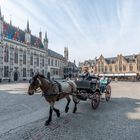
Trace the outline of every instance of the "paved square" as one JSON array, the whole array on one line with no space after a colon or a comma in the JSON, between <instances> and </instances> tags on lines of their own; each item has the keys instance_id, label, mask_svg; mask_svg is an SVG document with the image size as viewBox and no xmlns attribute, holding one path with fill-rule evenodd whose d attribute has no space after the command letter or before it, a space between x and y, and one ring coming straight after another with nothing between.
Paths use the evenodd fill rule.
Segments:
<instances>
[{"instance_id":1,"label":"paved square","mask_svg":"<svg viewBox=\"0 0 140 140\"><path fill-rule=\"evenodd\" d=\"M56 117L55 112L53 115L53 120L50 126L45 127L44 123L48 116L49 109L49 105L45 101L43 97L39 94L31 96L27 95L28 84L24 83L14 84L1 84L0 87L0 134L0 139L5 140L46 140L50 139L65 140L118 140L140 140L140 134L139 132L140 128L140 82L111 82L112 90L112 97L110 102L101 102L97 110L93 110L90 103L90 100L86 101L87 102L81 101L78 105L78 110L76 114L72 114L73 104L71 101L69 113L67 114L64 113L64 105L66 104L66 100L62 100L56 103L56 107L61 110L61 117L59 118Z\"/></svg>"}]
</instances>

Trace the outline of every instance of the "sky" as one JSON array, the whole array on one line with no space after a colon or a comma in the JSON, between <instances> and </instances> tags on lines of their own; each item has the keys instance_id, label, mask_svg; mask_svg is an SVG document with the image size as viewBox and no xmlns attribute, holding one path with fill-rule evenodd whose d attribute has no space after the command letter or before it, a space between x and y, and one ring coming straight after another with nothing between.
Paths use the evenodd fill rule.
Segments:
<instances>
[{"instance_id":1,"label":"sky","mask_svg":"<svg viewBox=\"0 0 140 140\"><path fill-rule=\"evenodd\" d=\"M4 16L5 21L10 22L10 18L12 20L12 24L24 30L26 28L27 20L29 20L30 28L33 35L39 36L39 31L41 30L44 37L45 31L47 31L49 42L49 48L63 55L64 53L64 47L68 47L69 51L69 60L72 61L76 60L76 63L81 62L85 60L92 59L100 57L101 53L105 57L114 57L118 54L127 55L134 54L138 54L140 51L140 0L0 0L1 11Z\"/></svg>"}]
</instances>

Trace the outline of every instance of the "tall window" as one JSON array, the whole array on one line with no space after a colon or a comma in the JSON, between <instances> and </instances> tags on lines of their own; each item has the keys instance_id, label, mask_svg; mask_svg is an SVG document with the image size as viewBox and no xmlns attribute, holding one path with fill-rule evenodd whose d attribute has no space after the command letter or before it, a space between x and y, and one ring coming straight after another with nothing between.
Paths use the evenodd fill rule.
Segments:
<instances>
[{"instance_id":1,"label":"tall window","mask_svg":"<svg viewBox=\"0 0 140 140\"><path fill-rule=\"evenodd\" d=\"M23 64L26 64L26 51L24 51L23 54Z\"/></svg>"},{"instance_id":2,"label":"tall window","mask_svg":"<svg viewBox=\"0 0 140 140\"><path fill-rule=\"evenodd\" d=\"M119 66L115 65L115 72L118 72L118 67Z\"/></svg>"},{"instance_id":3,"label":"tall window","mask_svg":"<svg viewBox=\"0 0 140 140\"><path fill-rule=\"evenodd\" d=\"M53 58L51 61L51 66L53 66Z\"/></svg>"},{"instance_id":4,"label":"tall window","mask_svg":"<svg viewBox=\"0 0 140 140\"><path fill-rule=\"evenodd\" d=\"M95 74L97 71L97 66L95 66Z\"/></svg>"},{"instance_id":5,"label":"tall window","mask_svg":"<svg viewBox=\"0 0 140 140\"><path fill-rule=\"evenodd\" d=\"M37 54L37 66L39 66L39 56Z\"/></svg>"},{"instance_id":6,"label":"tall window","mask_svg":"<svg viewBox=\"0 0 140 140\"><path fill-rule=\"evenodd\" d=\"M26 68L23 68L23 77L26 77Z\"/></svg>"},{"instance_id":7,"label":"tall window","mask_svg":"<svg viewBox=\"0 0 140 140\"><path fill-rule=\"evenodd\" d=\"M109 71L112 72L112 66L109 66Z\"/></svg>"},{"instance_id":8,"label":"tall window","mask_svg":"<svg viewBox=\"0 0 140 140\"><path fill-rule=\"evenodd\" d=\"M133 65L131 63L129 66L129 70L132 71L133 71Z\"/></svg>"},{"instance_id":9,"label":"tall window","mask_svg":"<svg viewBox=\"0 0 140 140\"><path fill-rule=\"evenodd\" d=\"M107 66L105 66L105 72L107 72Z\"/></svg>"},{"instance_id":10,"label":"tall window","mask_svg":"<svg viewBox=\"0 0 140 140\"><path fill-rule=\"evenodd\" d=\"M55 60L55 66L57 66L57 60Z\"/></svg>"},{"instance_id":11,"label":"tall window","mask_svg":"<svg viewBox=\"0 0 140 140\"><path fill-rule=\"evenodd\" d=\"M126 71L126 67L127 66L123 65L123 71Z\"/></svg>"},{"instance_id":12,"label":"tall window","mask_svg":"<svg viewBox=\"0 0 140 140\"><path fill-rule=\"evenodd\" d=\"M100 62L98 62L98 72L100 72Z\"/></svg>"},{"instance_id":13,"label":"tall window","mask_svg":"<svg viewBox=\"0 0 140 140\"><path fill-rule=\"evenodd\" d=\"M33 75L33 69L30 69L30 77L34 76Z\"/></svg>"},{"instance_id":14,"label":"tall window","mask_svg":"<svg viewBox=\"0 0 140 140\"><path fill-rule=\"evenodd\" d=\"M8 66L4 66L4 77L8 77L9 76L8 72L9 74L9 67Z\"/></svg>"},{"instance_id":15,"label":"tall window","mask_svg":"<svg viewBox=\"0 0 140 140\"><path fill-rule=\"evenodd\" d=\"M15 50L14 61L16 64L18 64L18 48L16 46Z\"/></svg>"},{"instance_id":16,"label":"tall window","mask_svg":"<svg viewBox=\"0 0 140 140\"><path fill-rule=\"evenodd\" d=\"M33 65L33 54L31 52L30 61L30 65Z\"/></svg>"},{"instance_id":17,"label":"tall window","mask_svg":"<svg viewBox=\"0 0 140 140\"><path fill-rule=\"evenodd\" d=\"M119 64L119 70L121 73L122 69L122 61L120 59Z\"/></svg>"},{"instance_id":18,"label":"tall window","mask_svg":"<svg viewBox=\"0 0 140 140\"><path fill-rule=\"evenodd\" d=\"M104 72L104 64L105 63L101 62L101 72Z\"/></svg>"},{"instance_id":19,"label":"tall window","mask_svg":"<svg viewBox=\"0 0 140 140\"><path fill-rule=\"evenodd\" d=\"M50 58L48 58L48 65L50 65Z\"/></svg>"},{"instance_id":20,"label":"tall window","mask_svg":"<svg viewBox=\"0 0 140 140\"><path fill-rule=\"evenodd\" d=\"M140 57L138 57L137 60L137 68L139 72L140 70Z\"/></svg>"},{"instance_id":21,"label":"tall window","mask_svg":"<svg viewBox=\"0 0 140 140\"><path fill-rule=\"evenodd\" d=\"M4 51L4 62L8 62L9 58L9 53L8 46L6 44Z\"/></svg>"},{"instance_id":22,"label":"tall window","mask_svg":"<svg viewBox=\"0 0 140 140\"><path fill-rule=\"evenodd\" d=\"M42 58L42 65L44 68L44 55Z\"/></svg>"}]
</instances>

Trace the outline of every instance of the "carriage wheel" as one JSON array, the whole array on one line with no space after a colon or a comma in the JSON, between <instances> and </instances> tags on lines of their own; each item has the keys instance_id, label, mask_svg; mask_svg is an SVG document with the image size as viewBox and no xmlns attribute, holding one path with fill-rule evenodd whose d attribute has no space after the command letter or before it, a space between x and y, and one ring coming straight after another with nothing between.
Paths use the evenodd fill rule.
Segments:
<instances>
[{"instance_id":1,"label":"carriage wheel","mask_svg":"<svg viewBox=\"0 0 140 140\"><path fill-rule=\"evenodd\" d=\"M95 96L91 99L91 103L92 107L94 110L99 106L100 100L100 94L97 90L94 94Z\"/></svg>"},{"instance_id":2,"label":"carriage wheel","mask_svg":"<svg viewBox=\"0 0 140 140\"><path fill-rule=\"evenodd\" d=\"M109 84L106 88L105 98L107 102L110 100L111 96L111 86Z\"/></svg>"}]
</instances>

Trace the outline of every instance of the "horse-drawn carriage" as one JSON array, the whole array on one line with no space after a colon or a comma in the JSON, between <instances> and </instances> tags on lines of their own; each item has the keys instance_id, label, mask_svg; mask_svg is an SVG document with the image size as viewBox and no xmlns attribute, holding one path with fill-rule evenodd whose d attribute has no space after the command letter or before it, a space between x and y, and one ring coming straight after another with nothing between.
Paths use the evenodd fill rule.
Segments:
<instances>
[{"instance_id":1,"label":"horse-drawn carriage","mask_svg":"<svg viewBox=\"0 0 140 140\"><path fill-rule=\"evenodd\" d=\"M76 96L79 100L83 100L86 101L87 99L91 99L91 104L93 109L95 109L99 106L100 100L102 94L105 93L105 97L106 101L109 101L111 96L111 88L109 84L110 82L109 80L108 82L103 84L103 82L101 85L100 81L101 82L99 77L94 76L90 76L85 79L82 75L82 77L80 79L75 81L75 82L77 86L77 92Z\"/></svg>"},{"instance_id":2,"label":"horse-drawn carriage","mask_svg":"<svg viewBox=\"0 0 140 140\"><path fill-rule=\"evenodd\" d=\"M73 113L76 113L77 108L77 104L78 104L80 100L84 100L91 99L91 102L93 109L96 109L98 106L100 102L101 90L100 84L100 80L99 78L94 76L90 76L85 79L76 80L75 82L71 80L61 81L58 82L54 81L49 81L45 76L38 73L35 75L34 75L30 82L30 84L28 89L28 93L29 95L33 95L39 87L41 89L42 93L42 94L47 102L49 102L50 106L49 118L46 120L45 125L49 125L52 119L52 115L53 111L56 113L57 117L60 117L60 110L54 107L55 102L60 100L61 99L65 98L67 99L67 103L65 107L65 112L67 113L69 109L69 106L71 99L69 96L69 95L73 95L72 96L74 103ZM108 84L110 83L107 83L102 89L106 94L106 100L109 101L111 93L111 88Z\"/></svg>"}]
</instances>

